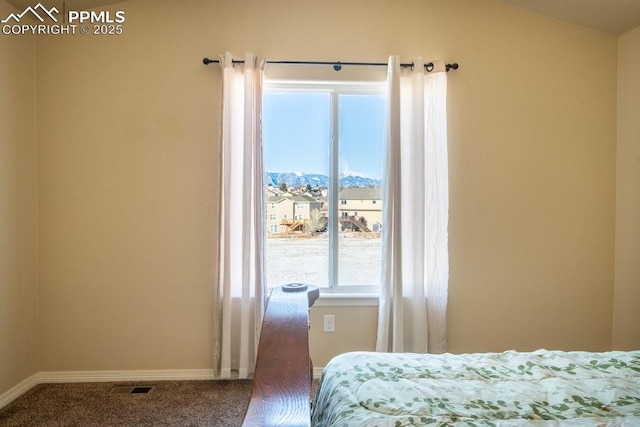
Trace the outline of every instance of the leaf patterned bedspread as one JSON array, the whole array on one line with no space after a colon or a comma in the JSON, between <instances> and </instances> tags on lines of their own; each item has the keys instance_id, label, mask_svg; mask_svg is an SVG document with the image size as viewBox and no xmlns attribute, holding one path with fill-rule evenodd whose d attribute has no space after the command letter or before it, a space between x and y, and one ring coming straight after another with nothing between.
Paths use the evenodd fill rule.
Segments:
<instances>
[{"instance_id":1,"label":"leaf patterned bedspread","mask_svg":"<svg viewBox=\"0 0 640 427\"><path fill-rule=\"evenodd\" d=\"M356 352L343 354L334 358L324 369L312 416L312 426L421 426L425 425L468 426L640 426L640 351L594 353L539 350L527 353L511 351L502 353L429 355L425 354Z\"/></svg>"}]
</instances>

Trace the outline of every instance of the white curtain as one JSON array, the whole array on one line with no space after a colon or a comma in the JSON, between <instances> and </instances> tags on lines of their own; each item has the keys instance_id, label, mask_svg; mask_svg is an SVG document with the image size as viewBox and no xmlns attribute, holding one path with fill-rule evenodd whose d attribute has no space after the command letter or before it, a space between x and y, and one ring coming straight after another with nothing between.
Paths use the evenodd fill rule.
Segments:
<instances>
[{"instance_id":1,"label":"white curtain","mask_svg":"<svg viewBox=\"0 0 640 427\"><path fill-rule=\"evenodd\" d=\"M229 378L235 370L241 378L246 378L253 374L265 302L263 248L264 244L264 204L261 126L262 90L265 60L250 54L245 55L244 62L233 60L233 56L228 52L219 57L222 70L223 92L221 146L221 156L222 164L220 181L219 218L219 275L215 295L216 316L214 322L215 349L214 354L214 367L220 378Z\"/></svg>"},{"instance_id":2,"label":"white curtain","mask_svg":"<svg viewBox=\"0 0 640 427\"><path fill-rule=\"evenodd\" d=\"M398 56L390 56L388 70L388 118L385 151L383 198L382 277L377 340L377 351L442 353L447 350L446 315L448 292L448 182L446 101L447 79L444 62L434 62L434 70L426 72L421 58L416 59L412 68L401 68Z\"/></svg>"}]
</instances>

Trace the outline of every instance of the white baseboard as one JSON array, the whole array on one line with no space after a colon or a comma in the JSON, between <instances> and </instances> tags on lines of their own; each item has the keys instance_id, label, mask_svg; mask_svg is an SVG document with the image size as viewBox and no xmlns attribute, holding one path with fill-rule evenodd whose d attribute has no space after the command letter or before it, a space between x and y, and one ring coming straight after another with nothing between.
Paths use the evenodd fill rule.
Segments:
<instances>
[{"instance_id":1,"label":"white baseboard","mask_svg":"<svg viewBox=\"0 0 640 427\"><path fill-rule=\"evenodd\" d=\"M318 379L321 377L324 367L314 367L313 370L313 377L314 379Z\"/></svg>"},{"instance_id":2,"label":"white baseboard","mask_svg":"<svg viewBox=\"0 0 640 427\"><path fill-rule=\"evenodd\" d=\"M1 395L0 396L0 409L1 409L38 384L39 384L37 377L38 374L34 374Z\"/></svg>"},{"instance_id":3,"label":"white baseboard","mask_svg":"<svg viewBox=\"0 0 640 427\"><path fill-rule=\"evenodd\" d=\"M42 372L38 373L39 383L63 383L86 382L106 382L139 381L143 380L150 381L175 380L211 380L216 379L213 369L197 369L193 370L129 370L107 371L60 371Z\"/></svg>"}]
</instances>

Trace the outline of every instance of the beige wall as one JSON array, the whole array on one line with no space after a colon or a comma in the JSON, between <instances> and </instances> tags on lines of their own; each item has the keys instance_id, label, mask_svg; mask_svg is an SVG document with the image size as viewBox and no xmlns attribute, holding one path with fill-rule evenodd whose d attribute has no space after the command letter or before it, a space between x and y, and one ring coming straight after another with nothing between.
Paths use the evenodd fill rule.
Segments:
<instances>
[{"instance_id":1,"label":"beige wall","mask_svg":"<svg viewBox=\"0 0 640 427\"><path fill-rule=\"evenodd\" d=\"M540 348L602 350L610 347L614 216L615 142L616 38L496 5L465 15L465 23L454 27L465 35L464 66L450 83L450 165L451 187L450 232L450 350L458 351L530 350Z\"/></svg>"},{"instance_id":2,"label":"beige wall","mask_svg":"<svg viewBox=\"0 0 640 427\"><path fill-rule=\"evenodd\" d=\"M383 61L393 52L408 60L414 55L458 61L462 68L450 75L449 118L451 195L450 224L450 348L451 352L546 348L601 350L610 348L612 323L616 122L616 38L532 14L489 0L411 0L399 3L382 0L304 2L281 0L273 2L136 0L109 7L127 11L124 36L45 36L37 39L37 80L39 217L40 370L78 370L211 368L212 349L212 286L216 273L214 243L217 237L216 196L220 70L202 65L200 59L229 50L237 54L252 51L276 59ZM320 326L312 330L312 350L317 367L336 352L374 347L376 310L369 307L342 309L319 307L311 312L314 319L328 312L336 312L337 333L319 336Z\"/></svg>"},{"instance_id":3,"label":"beige wall","mask_svg":"<svg viewBox=\"0 0 640 427\"><path fill-rule=\"evenodd\" d=\"M126 9L125 36L97 36L41 37L37 44L37 79L39 212L40 324L41 337L40 370L196 369L212 368L212 288L216 271L214 245L216 223L217 129L219 98L216 69L202 66L202 55L210 49L217 20L207 2L140 1L120 3L110 10Z\"/></svg>"},{"instance_id":4,"label":"beige wall","mask_svg":"<svg viewBox=\"0 0 640 427\"><path fill-rule=\"evenodd\" d=\"M37 270L36 165L34 70L34 41L32 37L15 37L0 35L0 52L2 56L0 63L0 395L9 389L37 372L38 336ZM0 16L4 17L15 10L4 1L0 0Z\"/></svg>"},{"instance_id":5,"label":"beige wall","mask_svg":"<svg viewBox=\"0 0 640 427\"><path fill-rule=\"evenodd\" d=\"M617 349L640 349L640 122L638 118L640 111L640 26L619 37L618 48L618 119L616 219L615 278L613 333L613 347Z\"/></svg>"},{"instance_id":6,"label":"beige wall","mask_svg":"<svg viewBox=\"0 0 640 427\"><path fill-rule=\"evenodd\" d=\"M359 350L375 350L377 314L378 310L377 306L367 306L353 307L337 306L329 307L319 304L310 310L310 320L311 324L310 335L310 350L314 367L324 367L332 357L345 352ZM336 333L323 333L323 318L324 314L333 314L335 318Z\"/></svg>"}]
</instances>

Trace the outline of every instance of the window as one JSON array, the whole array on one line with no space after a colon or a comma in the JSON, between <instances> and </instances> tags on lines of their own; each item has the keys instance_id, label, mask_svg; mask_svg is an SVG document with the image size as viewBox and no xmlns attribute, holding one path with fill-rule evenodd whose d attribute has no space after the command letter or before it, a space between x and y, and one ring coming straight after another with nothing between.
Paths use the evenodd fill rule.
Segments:
<instances>
[{"instance_id":1,"label":"window","mask_svg":"<svg viewBox=\"0 0 640 427\"><path fill-rule=\"evenodd\" d=\"M367 292L377 290L380 282L381 248L380 227L373 225L382 223L381 185L385 108L384 84L297 83L266 81L263 102L263 135L265 170L265 193L291 200L281 202L276 221L282 225L276 233L267 234L265 259L267 286L272 287L291 282L298 282L319 285L324 291ZM342 209L345 205L358 209L356 216ZM371 197L380 198L379 203L370 203ZM296 220L286 222L287 214ZM296 215L296 208L303 212Z\"/></svg>"}]
</instances>

